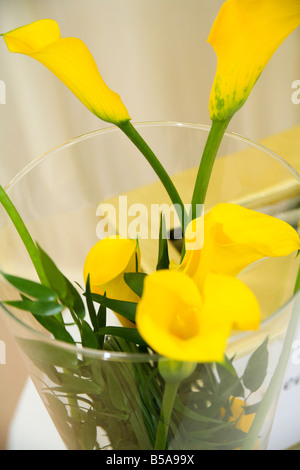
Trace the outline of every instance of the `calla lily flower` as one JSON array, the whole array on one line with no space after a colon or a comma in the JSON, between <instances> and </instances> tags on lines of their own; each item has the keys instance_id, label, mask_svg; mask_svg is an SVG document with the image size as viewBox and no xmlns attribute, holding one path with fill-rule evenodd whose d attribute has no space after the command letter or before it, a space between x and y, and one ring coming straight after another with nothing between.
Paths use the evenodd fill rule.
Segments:
<instances>
[{"instance_id":1,"label":"calla lily flower","mask_svg":"<svg viewBox=\"0 0 300 470\"><path fill-rule=\"evenodd\" d=\"M227 340L233 328L248 329L257 329L260 321L259 305L254 295L246 285L234 277L210 273L206 278L200 290L194 280L187 275L179 271L161 270L153 273L145 278L142 298L137 308L136 323L138 331L145 340L157 353L179 361L200 362L222 362Z\"/></svg>"},{"instance_id":2,"label":"calla lily flower","mask_svg":"<svg viewBox=\"0 0 300 470\"><path fill-rule=\"evenodd\" d=\"M222 6L209 35L208 41L213 47L217 56L217 69L210 97L210 115L212 120L224 121L232 117L235 112L243 106L258 78L273 54L290 33L300 25L300 0L227 0Z\"/></svg>"},{"instance_id":3,"label":"calla lily flower","mask_svg":"<svg viewBox=\"0 0 300 470\"><path fill-rule=\"evenodd\" d=\"M235 277L240 271L251 263L268 256L284 256L298 250L300 245L298 234L290 225L276 218L250 210L234 204L218 204L204 218L204 243L202 249L188 250L180 266L171 265L169 269L152 273L145 278L143 294L136 313L136 325L141 335L154 350L161 354L180 361L203 362L223 361L227 340L232 330L256 330L260 323L260 311L258 303L253 293L244 283ZM186 229L190 236L190 226Z\"/></svg>"},{"instance_id":4,"label":"calla lily flower","mask_svg":"<svg viewBox=\"0 0 300 470\"><path fill-rule=\"evenodd\" d=\"M140 258L140 254L138 244L136 240L125 239L118 237L109 237L100 240L92 247L87 256L84 264L83 275L86 283L88 276L90 277L90 289L92 293L97 293L118 300L133 302L138 302L139 298L129 287L124 280L124 273L129 272L135 272L139 270ZM124 326L134 326L134 324L120 315L116 315Z\"/></svg>"},{"instance_id":5,"label":"calla lily flower","mask_svg":"<svg viewBox=\"0 0 300 470\"><path fill-rule=\"evenodd\" d=\"M221 203L213 207L204 217L204 221L201 225L204 237L203 248L198 250L187 250L179 269L195 279L198 285L202 283L208 272L220 273L235 276L248 265L265 257L278 257L285 256L299 249L299 237L296 231L287 223L277 218L245 208L237 204ZM195 220L189 224L196 224ZM187 232L191 230L188 225Z\"/></svg>"},{"instance_id":6,"label":"calla lily flower","mask_svg":"<svg viewBox=\"0 0 300 470\"><path fill-rule=\"evenodd\" d=\"M48 19L43 19L18 28L3 34L4 40L10 52L19 53L24 54L35 59L44 65L60 79L77 97L91 112L101 119L117 125L123 122L129 121L130 117L126 108L122 102L120 96L109 88L102 79L94 59L86 45L80 39L71 37L65 38L61 37L59 26L54 20Z\"/></svg>"}]
</instances>

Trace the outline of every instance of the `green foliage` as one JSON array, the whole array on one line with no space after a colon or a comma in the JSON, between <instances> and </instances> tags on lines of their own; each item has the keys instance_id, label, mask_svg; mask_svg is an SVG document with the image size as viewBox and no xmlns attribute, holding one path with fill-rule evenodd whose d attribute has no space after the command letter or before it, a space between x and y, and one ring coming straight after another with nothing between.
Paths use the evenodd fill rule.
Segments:
<instances>
[{"instance_id":1,"label":"green foliage","mask_svg":"<svg viewBox=\"0 0 300 470\"><path fill-rule=\"evenodd\" d=\"M156 270L167 269L169 268L169 262L170 264L168 249L168 245L166 229L164 217L161 213L160 224L159 237L158 258L156 269Z\"/></svg>"},{"instance_id":2,"label":"green foliage","mask_svg":"<svg viewBox=\"0 0 300 470\"><path fill-rule=\"evenodd\" d=\"M122 338L127 339L125 340L135 343L133 344L138 344L146 346L147 344L142 338L139 333L137 329L133 328L122 327L114 326L106 326L108 327L101 328L97 331L101 335L111 335Z\"/></svg>"},{"instance_id":3,"label":"green foliage","mask_svg":"<svg viewBox=\"0 0 300 470\"><path fill-rule=\"evenodd\" d=\"M126 283L136 295L137 295L141 298L143 291L144 280L147 274L143 273L125 273L124 275L124 279Z\"/></svg>"},{"instance_id":4,"label":"green foliage","mask_svg":"<svg viewBox=\"0 0 300 470\"><path fill-rule=\"evenodd\" d=\"M133 302L122 301L108 298L106 296L98 294L92 294L92 300L97 303L106 307L121 315L130 321L135 322L136 308L137 304Z\"/></svg>"},{"instance_id":5,"label":"green foliage","mask_svg":"<svg viewBox=\"0 0 300 470\"><path fill-rule=\"evenodd\" d=\"M111 447L115 449L154 449L164 394L165 383L159 372L157 361L139 361L130 363L122 361L122 353L140 354L152 352L136 329L105 325L108 308L134 323L137 303L108 299L105 295L91 293L89 277L82 296L44 251L38 247L42 265L47 279L46 285L3 273L3 277L20 292L20 300L7 301L5 305L30 312L56 339L72 345L76 344L64 320L64 310L68 309L80 335L82 346L86 348L117 352L121 353L120 359L102 361L88 357L78 357L76 350L70 351L53 342L19 339L20 346L37 366L48 378L47 398L51 414L59 416L60 426L70 449L98 449L97 428L104 430ZM237 419L232 412L232 404L235 399L241 400L244 415L256 413L260 406L260 402L248 403L248 398L261 387L266 376L268 365L268 339L251 354L241 378L236 371L233 360L226 357L221 364L198 364L190 377L180 383L175 400L169 427L166 448L180 450L190 449L221 450L239 448L245 441L246 431L237 428ZM125 283L141 298L146 274L136 272L124 274ZM162 270L168 260L165 243L161 239L159 265Z\"/></svg>"},{"instance_id":6,"label":"green foliage","mask_svg":"<svg viewBox=\"0 0 300 470\"><path fill-rule=\"evenodd\" d=\"M58 314L63 311L64 307L56 302L44 301L37 300L33 301L29 299L18 301L8 301L4 302L5 304L22 310L31 312L34 316L53 316Z\"/></svg>"},{"instance_id":7,"label":"green foliage","mask_svg":"<svg viewBox=\"0 0 300 470\"><path fill-rule=\"evenodd\" d=\"M57 299L56 293L49 287L33 281L14 276L1 272L2 276L12 285L23 293L29 295L34 298L41 300L48 301L53 301Z\"/></svg>"},{"instance_id":8,"label":"green foliage","mask_svg":"<svg viewBox=\"0 0 300 470\"><path fill-rule=\"evenodd\" d=\"M250 358L247 365L244 373L242 379L245 386L247 388L252 392L254 392L259 389L263 382L266 375L269 360L269 356L267 347L268 343L268 337L257 350L253 354Z\"/></svg>"}]
</instances>

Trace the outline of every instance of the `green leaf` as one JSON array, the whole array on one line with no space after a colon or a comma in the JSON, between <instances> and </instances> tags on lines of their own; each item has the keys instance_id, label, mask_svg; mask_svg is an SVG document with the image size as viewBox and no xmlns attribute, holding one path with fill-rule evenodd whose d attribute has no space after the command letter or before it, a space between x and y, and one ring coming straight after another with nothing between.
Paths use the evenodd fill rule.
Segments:
<instances>
[{"instance_id":1,"label":"green leaf","mask_svg":"<svg viewBox=\"0 0 300 470\"><path fill-rule=\"evenodd\" d=\"M165 220L163 214L161 214L160 222L159 241L159 246L158 259L157 263L156 270L167 269L169 268L169 263L168 244L166 231Z\"/></svg>"},{"instance_id":2,"label":"green leaf","mask_svg":"<svg viewBox=\"0 0 300 470\"><path fill-rule=\"evenodd\" d=\"M142 296L143 290L144 280L147 274L143 273L125 273L124 275L124 279L126 283L131 289L132 291L140 297Z\"/></svg>"},{"instance_id":3,"label":"green leaf","mask_svg":"<svg viewBox=\"0 0 300 470\"><path fill-rule=\"evenodd\" d=\"M78 362L76 353L71 351L65 350L59 345L55 344L55 342L50 340L49 342L19 338L18 342L21 348L31 359L34 363L36 359L37 360L44 363L73 370L78 367Z\"/></svg>"},{"instance_id":4,"label":"green leaf","mask_svg":"<svg viewBox=\"0 0 300 470\"><path fill-rule=\"evenodd\" d=\"M243 407L245 415L247 415L252 414L257 412L260 406L261 402L259 402L251 405L247 405Z\"/></svg>"},{"instance_id":5,"label":"green leaf","mask_svg":"<svg viewBox=\"0 0 300 470\"><path fill-rule=\"evenodd\" d=\"M90 276L89 274L87 279L86 286L86 293L85 291L87 306L88 310L92 325L93 325L94 331L97 331L98 327L97 316L94 306L91 294L90 285Z\"/></svg>"},{"instance_id":6,"label":"green leaf","mask_svg":"<svg viewBox=\"0 0 300 470\"><path fill-rule=\"evenodd\" d=\"M269 355L267 347L268 343L268 338L267 338L251 356L246 366L242 379L245 386L247 388L252 392L258 390L263 383L267 372Z\"/></svg>"},{"instance_id":7,"label":"green leaf","mask_svg":"<svg viewBox=\"0 0 300 470\"><path fill-rule=\"evenodd\" d=\"M67 410L67 405L53 394L48 393L44 393L44 396L48 402L47 406L47 410L59 430L63 440L67 447L71 449L76 449L77 445L77 442L74 430L68 423L69 418Z\"/></svg>"},{"instance_id":8,"label":"green leaf","mask_svg":"<svg viewBox=\"0 0 300 470\"><path fill-rule=\"evenodd\" d=\"M293 291L294 295L300 288L300 269L299 267L296 279L294 289L294 293ZM298 258L300 250L298 250L296 258L297 256Z\"/></svg>"},{"instance_id":9,"label":"green leaf","mask_svg":"<svg viewBox=\"0 0 300 470\"><path fill-rule=\"evenodd\" d=\"M234 396L244 396L244 390L242 385L241 380L238 376L232 364L227 357L223 363L216 363L217 371L220 379L220 383L218 386L219 393L226 389L230 388L231 392Z\"/></svg>"},{"instance_id":10,"label":"green leaf","mask_svg":"<svg viewBox=\"0 0 300 470\"><path fill-rule=\"evenodd\" d=\"M53 290L48 287L36 282L18 277L14 276L1 272L4 278L12 285L16 288L23 293L28 295L34 298L42 300L54 300L57 298L56 294Z\"/></svg>"},{"instance_id":11,"label":"green leaf","mask_svg":"<svg viewBox=\"0 0 300 470\"><path fill-rule=\"evenodd\" d=\"M63 303L70 302L70 295L65 276L61 272L57 267L50 257L45 253L39 245L37 245L41 259L42 264L44 271L49 283L52 288L57 294L60 299Z\"/></svg>"},{"instance_id":12,"label":"green leaf","mask_svg":"<svg viewBox=\"0 0 300 470\"><path fill-rule=\"evenodd\" d=\"M98 384L102 391L103 388L104 390L105 384L102 372L102 361L98 359L94 359L96 360L91 361L90 366L92 374L93 381L97 384Z\"/></svg>"},{"instance_id":13,"label":"green leaf","mask_svg":"<svg viewBox=\"0 0 300 470\"><path fill-rule=\"evenodd\" d=\"M98 329L105 327L106 325L106 318L107 316L106 311L106 307L102 305L101 304L98 310L97 317ZM98 347L99 349L103 349L104 339L105 336L103 335L98 335ZM98 330L97 329L97 332L98 334Z\"/></svg>"},{"instance_id":14,"label":"green leaf","mask_svg":"<svg viewBox=\"0 0 300 470\"><path fill-rule=\"evenodd\" d=\"M207 424L213 424L220 425L224 424L224 422L218 419L212 418L208 416L202 415L198 411L190 409L177 398L176 402L175 400L174 408L179 411L186 417L199 422Z\"/></svg>"},{"instance_id":15,"label":"green leaf","mask_svg":"<svg viewBox=\"0 0 300 470\"><path fill-rule=\"evenodd\" d=\"M132 342L136 344L147 345L147 344L140 335L137 329L133 328L120 327L114 326L108 326L98 330L98 333L102 335L110 335L117 336L123 338L128 341Z\"/></svg>"},{"instance_id":16,"label":"green leaf","mask_svg":"<svg viewBox=\"0 0 300 470\"><path fill-rule=\"evenodd\" d=\"M85 316L85 307L82 299L81 296L77 290L69 280L65 277L65 279L67 286L69 294L69 296L67 296L67 300L65 303L65 305L72 309L77 315L82 320ZM70 302L69 304L69 300L70 298Z\"/></svg>"},{"instance_id":17,"label":"green leaf","mask_svg":"<svg viewBox=\"0 0 300 470\"><path fill-rule=\"evenodd\" d=\"M59 373L58 376L62 385L54 388L53 386L52 390L68 393L81 394L85 393L90 394L97 394L100 392L100 388L97 384L92 381L88 379L84 379L80 377L70 374L63 373Z\"/></svg>"},{"instance_id":18,"label":"green leaf","mask_svg":"<svg viewBox=\"0 0 300 470\"><path fill-rule=\"evenodd\" d=\"M87 322L83 320L81 326L81 332L80 330L82 342L82 346L94 349L97 349L98 347L97 337L90 326Z\"/></svg>"},{"instance_id":19,"label":"green leaf","mask_svg":"<svg viewBox=\"0 0 300 470\"><path fill-rule=\"evenodd\" d=\"M82 432L83 446L84 450L93 450L94 447L96 443L97 430L96 423L96 417L94 412L93 409L89 409L87 413L85 415L84 421L81 427L82 427Z\"/></svg>"},{"instance_id":20,"label":"green leaf","mask_svg":"<svg viewBox=\"0 0 300 470\"><path fill-rule=\"evenodd\" d=\"M126 396L122 386L121 385L119 378L116 377L116 374L114 369L110 367L108 367L106 371L106 377L108 385L108 389L110 390L110 398L114 407L119 410L128 412L128 407L125 401Z\"/></svg>"},{"instance_id":21,"label":"green leaf","mask_svg":"<svg viewBox=\"0 0 300 470\"><path fill-rule=\"evenodd\" d=\"M85 309L84 304L80 295L77 290L73 285L58 268L49 256L44 252L40 246L38 246L39 251L44 271L50 285L55 292L56 292L59 299L64 305L75 312L80 319L83 319L85 315Z\"/></svg>"},{"instance_id":22,"label":"green leaf","mask_svg":"<svg viewBox=\"0 0 300 470\"><path fill-rule=\"evenodd\" d=\"M106 297L99 294L92 294L92 298L96 303L100 303L102 305L123 316L129 320L135 323L135 319L137 304L133 302L129 302L112 299L110 299Z\"/></svg>"},{"instance_id":23,"label":"green leaf","mask_svg":"<svg viewBox=\"0 0 300 470\"><path fill-rule=\"evenodd\" d=\"M53 316L58 314L63 311L64 307L56 302L44 301L40 301L23 300L19 301L5 301L4 304L26 311L28 311L35 315L40 316Z\"/></svg>"},{"instance_id":24,"label":"green leaf","mask_svg":"<svg viewBox=\"0 0 300 470\"><path fill-rule=\"evenodd\" d=\"M36 316L37 321L46 329L51 333L52 333L55 339L69 343L74 345L76 344L69 332L66 329L65 325L59 321L56 317L46 317Z\"/></svg>"}]
</instances>

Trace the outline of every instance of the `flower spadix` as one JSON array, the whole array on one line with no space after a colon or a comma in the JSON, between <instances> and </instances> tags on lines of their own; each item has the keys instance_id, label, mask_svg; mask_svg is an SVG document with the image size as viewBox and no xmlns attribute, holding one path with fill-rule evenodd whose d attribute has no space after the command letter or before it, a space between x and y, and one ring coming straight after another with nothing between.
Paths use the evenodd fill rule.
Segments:
<instances>
[{"instance_id":1,"label":"flower spadix","mask_svg":"<svg viewBox=\"0 0 300 470\"><path fill-rule=\"evenodd\" d=\"M210 115L212 120L225 120L233 116L236 111L243 106L256 82L272 55L286 38L300 23L300 0L227 0L222 6L209 35L208 41L213 47L217 56L217 69L210 97Z\"/></svg>"},{"instance_id":2,"label":"flower spadix","mask_svg":"<svg viewBox=\"0 0 300 470\"><path fill-rule=\"evenodd\" d=\"M204 243L200 249L187 250L181 265L173 265L167 270L156 271L145 278L143 295L137 308L136 325L141 335L155 351L170 358L183 361L207 362L223 360L227 339L233 330L256 330L260 323L260 308L252 291L240 280L235 277L240 271L251 263L265 257L287 255L299 249L299 237L296 231L288 224L276 218L253 211L234 204L218 204L204 216Z\"/></svg>"},{"instance_id":3,"label":"flower spadix","mask_svg":"<svg viewBox=\"0 0 300 470\"><path fill-rule=\"evenodd\" d=\"M126 108L122 102L120 96L109 88L102 79L94 59L88 48L80 39L72 37L62 38L58 24L54 20L48 19L43 19L18 28L4 34L3 35L6 44L10 52L25 54L35 59L44 65L60 79L77 97L89 110L102 120L117 124L131 120Z\"/></svg>"}]
</instances>

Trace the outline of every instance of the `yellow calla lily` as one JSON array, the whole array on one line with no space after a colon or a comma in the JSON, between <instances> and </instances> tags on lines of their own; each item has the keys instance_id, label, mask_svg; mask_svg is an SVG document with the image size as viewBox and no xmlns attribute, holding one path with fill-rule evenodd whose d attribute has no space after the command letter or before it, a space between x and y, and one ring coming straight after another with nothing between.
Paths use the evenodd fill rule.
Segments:
<instances>
[{"instance_id":1,"label":"yellow calla lily","mask_svg":"<svg viewBox=\"0 0 300 470\"><path fill-rule=\"evenodd\" d=\"M265 257L276 257L285 256L299 249L299 237L296 231L287 223L274 217L245 208L236 204L222 203L213 207L204 217L204 236L203 248L198 250L187 250L182 263L178 268L196 280L200 286L208 272L220 273L235 276L248 265ZM191 230L188 226L187 233ZM194 220L191 224L195 224Z\"/></svg>"},{"instance_id":2,"label":"yellow calla lily","mask_svg":"<svg viewBox=\"0 0 300 470\"><path fill-rule=\"evenodd\" d=\"M137 308L136 323L138 330L147 343L158 353L179 361L202 362L221 362L224 358L224 352L227 340L233 328L244 329L254 329L258 328L260 320L259 306L254 295L245 284L233 277L223 275L209 274L200 290L192 278L179 271L161 270L151 274L145 278L142 298Z\"/></svg>"},{"instance_id":3,"label":"yellow calla lily","mask_svg":"<svg viewBox=\"0 0 300 470\"><path fill-rule=\"evenodd\" d=\"M285 222L270 216L233 204L218 204L204 216L204 243L202 248L187 250L183 261L179 266L171 265L169 270L163 270L150 274L145 278L143 294L136 313L136 325L141 335L154 350L163 355L180 361L201 362L222 361L227 340L232 330L256 330L260 323L260 311L258 303L254 295L246 285L235 277L242 269L251 263L267 256L285 256L299 249L299 237L296 231ZM190 240L193 232L190 225L186 230ZM203 223L197 224L195 220L190 223L202 229ZM202 246L200 242L196 244Z\"/></svg>"},{"instance_id":4,"label":"yellow calla lily","mask_svg":"<svg viewBox=\"0 0 300 470\"><path fill-rule=\"evenodd\" d=\"M10 52L25 54L35 59L44 65L60 79L77 97L89 110L102 120L117 124L124 122L129 121L130 117L126 108L122 102L119 95L114 92L106 85L101 76L94 60L88 48L80 39L71 37L67 38L62 38L58 24L53 20L49 19L44 19L18 28L3 34L4 40Z\"/></svg>"},{"instance_id":5,"label":"yellow calla lily","mask_svg":"<svg viewBox=\"0 0 300 470\"><path fill-rule=\"evenodd\" d=\"M123 239L119 237L109 237L100 240L92 247L87 256L84 264L83 275L86 283L89 274L90 278L90 288L92 293L98 293L102 295L105 293L108 298L131 302L138 302L139 298L129 287L124 280L124 273L129 272L135 272L139 269L140 259L140 254L137 241L128 239ZM117 314L117 316L123 325L133 327L134 324Z\"/></svg>"},{"instance_id":6,"label":"yellow calla lily","mask_svg":"<svg viewBox=\"0 0 300 470\"><path fill-rule=\"evenodd\" d=\"M233 116L236 111L243 106L262 71L275 51L291 32L300 25L300 0L227 0L222 6L209 35L208 41L213 47L217 55L217 69L210 97L210 115L212 120L223 121Z\"/></svg>"}]
</instances>

